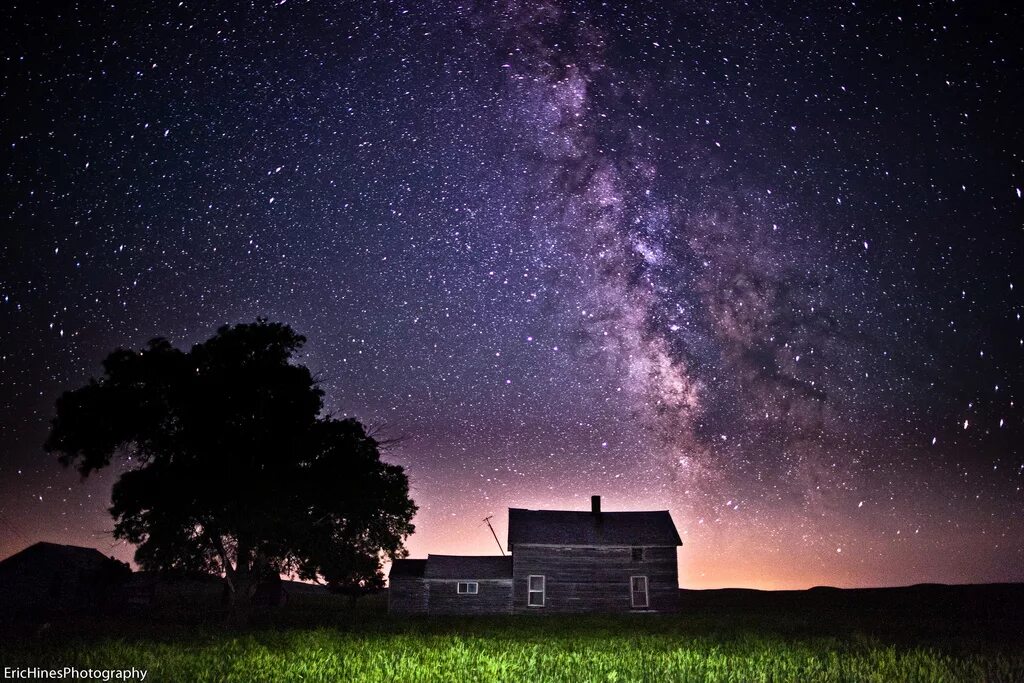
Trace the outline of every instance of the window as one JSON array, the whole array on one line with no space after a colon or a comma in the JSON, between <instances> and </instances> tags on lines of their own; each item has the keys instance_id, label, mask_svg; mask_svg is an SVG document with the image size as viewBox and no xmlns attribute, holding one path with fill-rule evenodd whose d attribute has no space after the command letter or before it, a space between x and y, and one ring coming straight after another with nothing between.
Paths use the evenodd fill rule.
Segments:
<instances>
[{"instance_id":1,"label":"window","mask_svg":"<svg viewBox=\"0 0 1024 683\"><path fill-rule=\"evenodd\" d=\"M644 560L644 549L641 547L634 547L631 552L632 554L632 562L640 562Z\"/></svg>"},{"instance_id":2,"label":"window","mask_svg":"<svg viewBox=\"0 0 1024 683\"><path fill-rule=\"evenodd\" d=\"M528 606L535 607L543 607L545 603L545 576L541 575L530 575L528 578Z\"/></svg>"},{"instance_id":3,"label":"window","mask_svg":"<svg viewBox=\"0 0 1024 683\"><path fill-rule=\"evenodd\" d=\"M457 593L461 595L474 595L478 593L478 582L457 582Z\"/></svg>"},{"instance_id":4,"label":"window","mask_svg":"<svg viewBox=\"0 0 1024 683\"><path fill-rule=\"evenodd\" d=\"M631 603L633 608L644 608L648 607L648 581L646 576L631 576Z\"/></svg>"}]
</instances>

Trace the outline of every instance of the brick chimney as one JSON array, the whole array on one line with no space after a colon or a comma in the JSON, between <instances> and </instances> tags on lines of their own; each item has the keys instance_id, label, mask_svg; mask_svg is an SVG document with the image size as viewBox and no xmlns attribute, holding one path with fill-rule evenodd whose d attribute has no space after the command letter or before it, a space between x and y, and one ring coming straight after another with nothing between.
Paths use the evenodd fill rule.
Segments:
<instances>
[{"instance_id":1,"label":"brick chimney","mask_svg":"<svg viewBox=\"0 0 1024 683\"><path fill-rule=\"evenodd\" d=\"M601 513L601 495L591 495L591 509L592 513L597 514Z\"/></svg>"}]
</instances>

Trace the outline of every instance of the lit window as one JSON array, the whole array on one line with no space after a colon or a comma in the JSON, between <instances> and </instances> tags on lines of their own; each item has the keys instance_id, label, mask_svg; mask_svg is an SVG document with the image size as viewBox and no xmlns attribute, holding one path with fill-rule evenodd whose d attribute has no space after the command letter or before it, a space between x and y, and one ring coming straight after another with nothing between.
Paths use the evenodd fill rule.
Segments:
<instances>
[{"instance_id":1,"label":"lit window","mask_svg":"<svg viewBox=\"0 0 1024 683\"><path fill-rule=\"evenodd\" d=\"M545 603L545 577L542 575L530 575L528 578L528 606L537 607L543 607Z\"/></svg>"},{"instance_id":2,"label":"lit window","mask_svg":"<svg viewBox=\"0 0 1024 683\"><path fill-rule=\"evenodd\" d=\"M646 576L633 576L631 579L631 595L632 607L637 608L644 608L648 607L648 581Z\"/></svg>"},{"instance_id":3,"label":"lit window","mask_svg":"<svg viewBox=\"0 0 1024 683\"><path fill-rule=\"evenodd\" d=\"M457 594L474 595L478 593L478 582L457 582Z\"/></svg>"}]
</instances>

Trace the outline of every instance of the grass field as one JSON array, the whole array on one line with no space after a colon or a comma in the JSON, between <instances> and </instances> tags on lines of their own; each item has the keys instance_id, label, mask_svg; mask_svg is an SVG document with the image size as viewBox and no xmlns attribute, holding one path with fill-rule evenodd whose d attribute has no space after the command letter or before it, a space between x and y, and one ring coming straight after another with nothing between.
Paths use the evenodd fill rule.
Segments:
<instances>
[{"instance_id":1,"label":"grass field","mask_svg":"<svg viewBox=\"0 0 1024 683\"><path fill-rule=\"evenodd\" d=\"M147 668L149 681L341 680L346 681L795 681L1024 681L1024 647L1014 606L965 613L944 603L925 610L888 605L885 600L855 609L820 596L816 603L701 598L690 603L688 612L673 616L529 617L391 619L372 600L353 610L340 604L299 607L259 618L248 629L229 629L213 624L123 619L114 622L57 622L39 632L25 629L4 639L0 652L0 666L76 666L84 668Z\"/></svg>"}]
</instances>

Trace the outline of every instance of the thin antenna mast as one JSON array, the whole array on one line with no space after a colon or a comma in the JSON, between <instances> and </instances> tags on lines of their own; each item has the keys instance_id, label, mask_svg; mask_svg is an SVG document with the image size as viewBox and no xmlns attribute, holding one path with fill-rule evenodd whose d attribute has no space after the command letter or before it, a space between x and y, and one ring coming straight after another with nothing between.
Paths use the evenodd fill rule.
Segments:
<instances>
[{"instance_id":1,"label":"thin antenna mast","mask_svg":"<svg viewBox=\"0 0 1024 683\"><path fill-rule=\"evenodd\" d=\"M503 556L507 555L506 554L490 522L493 516L494 515L490 515L486 517L482 520L486 523L492 534Z\"/></svg>"}]
</instances>

